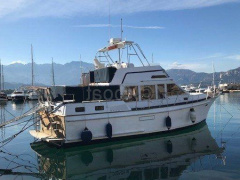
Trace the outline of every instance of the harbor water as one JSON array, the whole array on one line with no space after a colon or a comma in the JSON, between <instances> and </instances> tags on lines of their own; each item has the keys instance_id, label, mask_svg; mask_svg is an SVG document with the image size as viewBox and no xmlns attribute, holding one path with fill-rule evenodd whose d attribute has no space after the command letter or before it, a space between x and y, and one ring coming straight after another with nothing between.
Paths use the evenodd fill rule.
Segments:
<instances>
[{"instance_id":1,"label":"harbor water","mask_svg":"<svg viewBox=\"0 0 240 180\"><path fill-rule=\"evenodd\" d=\"M90 145L91 146L76 146L68 148L58 148L39 143L30 135L28 131L35 128L36 124L34 115L26 117L19 121L0 129L0 180L11 179L49 179L112 180L145 180L168 179L240 179L240 156L239 152L240 142L240 93L229 93L220 96L214 103L209 111L208 116L205 122L193 127L169 133L141 138L130 139L113 142ZM1 105L1 123L20 115L37 105L37 101L30 101L18 104L9 101Z\"/></svg>"}]
</instances>

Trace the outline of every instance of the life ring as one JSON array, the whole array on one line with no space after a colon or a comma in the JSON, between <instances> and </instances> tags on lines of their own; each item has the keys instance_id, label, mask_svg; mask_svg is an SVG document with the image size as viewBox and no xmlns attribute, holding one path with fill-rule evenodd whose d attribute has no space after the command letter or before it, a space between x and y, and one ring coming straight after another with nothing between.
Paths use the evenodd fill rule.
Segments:
<instances>
[{"instance_id":1,"label":"life ring","mask_svg":"<svg viewBox=\"0 0 240 180\"><path fill-rule=\"evenodd\" d=\"M143 100L144 99L151 99L153 93L152 89L148 86L145 86L147 87L144 87L142 95Z\"/></svg>"}]
</instances>

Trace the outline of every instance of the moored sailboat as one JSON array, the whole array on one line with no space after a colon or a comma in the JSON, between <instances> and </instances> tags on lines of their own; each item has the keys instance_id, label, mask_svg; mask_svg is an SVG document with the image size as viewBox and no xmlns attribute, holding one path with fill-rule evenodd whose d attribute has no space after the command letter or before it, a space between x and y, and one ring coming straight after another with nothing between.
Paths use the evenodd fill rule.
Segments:
<instances>
[{"instance_id":1,"label":"moored sailboat","mask_svg":"<svg viewBox=\"0 0 240 180\"><path fill-rule=\"evenodd\" d=\"M7 101L7 96L4 92L4 78L3 65L1 64L1 60L0 62L0 102L4 102Z\"/></svg>"},{"instance_id":2,"label":"moored sailboat","mask_svg":"<svg viewBox=\"0 0 240 180\"><path fill-rule=\"evenodd\" d=\"M33 51L33 47L31 44L31 65L32 63L31 70L32 77L31 82L31 86L34 86L34 66ZM27 96L28 100L38 100L38 93L34 90L32 90L28 92Z\"/></svg>"}]
</instances>

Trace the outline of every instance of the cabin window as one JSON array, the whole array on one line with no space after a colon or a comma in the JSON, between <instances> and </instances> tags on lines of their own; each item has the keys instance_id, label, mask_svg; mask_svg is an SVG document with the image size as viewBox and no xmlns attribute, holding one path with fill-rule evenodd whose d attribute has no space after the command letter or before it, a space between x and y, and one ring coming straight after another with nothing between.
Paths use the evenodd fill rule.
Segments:
<instances>
[{"instance_id":1,"label":"cabin window","mask_svg":"<svg viewBox=\"0 0 240 180\"><path fill-rule=\"evenodd\" d=\"M85 112L85 107L76 107L75 110L75 112Z\"/></svg>"},{"instance_id":2,"label":"cabin window","mask_svg":"<svg viewBox=\"0 0 240 180\"><path fill-rule=\"evenodd\" d=\"M185 92L175 84L167 84L167 94L168 96L179 95L186 93Z\"/></svg>"},{"instance_id":3,"label":"cabin window","mask_svg":"<svg viewBox=\"0 0 240 180\"><path fill-rule=\"evenodd\" d=\"M74 95L72 94L64 94L64 101L65 101L72 100L70 101L74 100Z\"/></svg>"},{"instance_id":4,"label":"cabin window","mask_svg":"<svg viewBox=\"0 0 240 180\"><path fill-rule=\"evenodd\" d=\"M138 95L138 87L136 86L128 86L124 88L123 97L122 97L124 101L128 101L126 102L133 101L137 101L139 100Z\"/></svg>"},{"instance_id":5,"label":"cabin window","mask_svg":"<svg viewBox=\"0 0 240 180\"><path fill-rule=\"evenodd\" d=\"M104 110L104 106L95 106L95 110L97 111Z\"/></svg>"},{"instance_id":6,"label":"cabin window","mask_svg":"<svg viewBox=\"0 0 240 180\"><path fill-rule=\"evenodd\" d=\"M162 99L165 98L165 89L164 84L160 84L156 86L158 86L158 99Z\"/></svg>"},{"instance_id":7,"label":"cabin window","mask_svg":"<svg viewBox=\"0 0 240 180\"><path fill-rule=\"evenodd\" d=\"M156 97L155 86L153 85L144 85L146 86L141 86L141 96L142 100L156 99Z\"/></svg>"},{"instance_id":8,"label":"cabin window","mask_svg":"<svg viewBox=\"0 0 240 180\"><path fill-rule=\"evenodd\" d=\"M157 78L166 78L166 75L154 75L151 77L152 79Z\"/></svg>"}]
</instances>

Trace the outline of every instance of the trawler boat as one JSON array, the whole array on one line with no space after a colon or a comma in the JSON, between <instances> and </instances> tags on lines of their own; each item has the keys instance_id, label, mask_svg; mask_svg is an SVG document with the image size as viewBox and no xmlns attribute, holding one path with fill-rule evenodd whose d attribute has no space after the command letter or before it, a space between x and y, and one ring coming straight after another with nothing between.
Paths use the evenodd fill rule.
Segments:
<instances>
[{"instance_id":1,"label":"trawler boat","mask_svg":"<svg viewBox=\"0 0 240 180\"><path fill-rule=\"evenodd\" d=\"M161 66L150 66L139 45L131 41L123 41L117 38L112 38L108 46L103 48L98 51L94 60L95 66L95 70L82 74L82 84L78 86L35 87L40 93L40 103L44 110L38 112L40 116L40 127L35 130L31 130L30 134L36 138L44 141L62 145L70 143L75 143L88 144L96 141L107 140L112 140L126 137L143 136L156 133L167 132L195 125L205 120L207 116L209 109L216 97L200 93L189 93L180 88ZM138 60L143 66L135 67L131 60ZM117 50L118 56L112 54L114 50ZM122 61L122 57L126 57L125 62Z\"/></svg>"},{"instance_id":2,"label":"trawler boat","mask_svg":"<svg viewBox=\"0 0 240 180\"><path fill-rule=\"evenodd\" d=\"M203 122L194 127L183 130L178 131L178 133L171 133L166 136L161 135L144 138L139 138L132 140L122 140L124 141L113 143L107 143L103 146L91 146L84 148L79 146L72 148L62 149L50 148L44 143L35 143L31 144L31 148L37 153L38 170L44 177L44 179L86 179L94 179L98 180L103 179L113 180L118 179L140 179L144 180L153 179L178 179L186 170L188 172L194 169L194 172L211 169L213 165L224 163L226 157L223 155L224 147L219 147L215 140L212 137L205 122ZM202 166L198 166L200 160ZM208 158L212 155L213 158ZM207 159L203 157L208 156Z\"/></svg>"},{"instance_id":3,"label":"trawler boat","mask_svg":"<svg viewBox=\"0 0 240 180\"><path fill-rule=\"evenodd\" d=\"M17 102L24 101L25 100L25 96L24 91L20 90L15 90L11 95L12 102L13 101Z\"/></svg>"}]
</instances>

